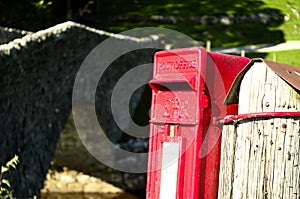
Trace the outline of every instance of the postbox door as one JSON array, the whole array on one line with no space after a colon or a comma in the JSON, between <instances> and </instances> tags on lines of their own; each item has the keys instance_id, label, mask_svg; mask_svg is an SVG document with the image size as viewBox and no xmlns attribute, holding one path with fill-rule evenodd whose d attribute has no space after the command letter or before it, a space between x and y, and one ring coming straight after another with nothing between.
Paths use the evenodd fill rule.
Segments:
<instances>
[{"instance_id":1,"label":"postbox door","mask_svg":"<svg viewBox=\"0 0 300 199\"><path fill-rule=\"evenodd\" d=\"M156 199L161 199L197 198L197 192L186 187L199 184L199 176L195 175L189 175L189 173L195 173L199 174L199 163L195 162L195 159L199 159L198 155L199 147L197 143L201 143L198 133L199 109L197 93L195 89L191 87L189 83L185 81L169 82L162 82L152 81L150 84L153 90L152 101L153 105L151 111L151 136L149 145L150 149L149 165L147 189L147 198Z\"/></svg>"}]
</instances>

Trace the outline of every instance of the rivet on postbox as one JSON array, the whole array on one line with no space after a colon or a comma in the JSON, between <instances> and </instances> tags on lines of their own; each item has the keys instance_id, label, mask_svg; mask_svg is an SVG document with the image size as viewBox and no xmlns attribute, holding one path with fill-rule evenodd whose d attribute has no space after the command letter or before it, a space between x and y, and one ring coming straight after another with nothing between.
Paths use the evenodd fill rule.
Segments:
<instances>
[{"instance_id":1,"label":"rivet on postbox","mask_svg":"<svg viewBox=\"0 0 300 199\"><path fill-rule=\"evenodd\" d=\"M189 48L166 51L161 51L155 54L154 61L153 79L148 83L152 89L152 99L150 125L149 154L147 180L147 199L216 199L218 190L218 181L220 157L220 130L217 126L213 126L213 117L224 117L228 114L235 114L238 106L224 107L223 102L230 87L237 74L243 69L250 60L248 58L207 52L202 48Z\"/></svg>"}]
</instances>

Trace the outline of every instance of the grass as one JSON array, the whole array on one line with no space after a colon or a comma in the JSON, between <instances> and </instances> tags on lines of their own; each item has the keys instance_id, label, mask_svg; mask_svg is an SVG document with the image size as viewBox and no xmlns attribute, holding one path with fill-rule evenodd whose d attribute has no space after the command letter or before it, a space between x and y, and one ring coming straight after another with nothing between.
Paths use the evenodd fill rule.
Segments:
<instances>
[{"instance_id":1,"label":"grass","mask_svg":"<svg viewBox=\"0 0 300 199\"><path fill-rule=\"evenodd\" d=\"M286 17L286 21L282 24L275 28L284 32L284 36L285 40L300 40L300 1L296 0L263 0L266 4L271 6L276 9L280 10Z\"/></svg>"},{"instance_id":2,"label":"grass","mask_svg":"<svg viewBox=\"0 0 300 199\"><path fill-rule=\"evenodd\" d=\"M113 4L107 3L103 15L109 16L144 16L149 17L154 15L179 16L183 18L183 22L176 24L166 24L143 21L136 22L132 21L114 21L110 19L104 20L98 25L98 28L117 33L130 29L138 27L160 27L173 29L185 34L203 43L209 39L212 43L212 47L224 47L270 43L280 43L289 40L300 40L300 0L246 0L242 1L222 0L215 0L213 4L210 0L185 0L187 1L161 0L144 1L136 0L115 0ZM200 25L194 24L189 21L189 16L216 15L256 15L260 13L279 14L285 16L283 20L278 20L268 24L262 24L248 23L229 25ZM300 51L290 51L286 52L276 52L277 61L286 63L292 65L300 66L300 61L297 57ZM268 54L256 54L268 59L273 59L273 53Z\"/></svg>"},{"instance_id":3,"label":"grass","mask_svg":"<svg viewBox=\"0 0 300 199\"><path fill-rule=\"evenodd\" d=\"M273 53L268 53L268 56L267 54L266 59L271 60L275 59L273 58L275 57L277 62L284 63L294 66L296 66L300 68L300 63L298 59L298 58L300 54L300 50L294 50L292 51L285 51Z\"/></svg>"}]
</instances>

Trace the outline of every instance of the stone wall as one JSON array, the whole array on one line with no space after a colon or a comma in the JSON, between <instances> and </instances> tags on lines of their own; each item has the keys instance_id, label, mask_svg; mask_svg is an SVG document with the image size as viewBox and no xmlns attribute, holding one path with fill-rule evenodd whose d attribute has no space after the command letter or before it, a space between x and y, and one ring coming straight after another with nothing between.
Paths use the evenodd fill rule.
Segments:
<instances>
[{"instance_id":1,"label":"stone wall","mask_svg":"<svg viewBox=\"0 0 300 199\"><path fill-rule=\"evenodd\" d=\"M40 190L43 186L44 179L54 156L56 144L62 130L69 125L74 131L74 125L70 119L72 90L76 74L83 60L92 49L102 41L109 37L126 42L158 42L150 38L146 41L130 37L124 37L89 28L71 22L67 22L45 30L30 34L0 46L0 90L1 94L0 99L0 126L1 130L0 135L1 139L0 152L0 166L16 154L19 156L20 162L16 168L7 175L17 198L27 198L35 195L40 196ZM122 132L111 121L111 114L107 97L112 91L108 89L103 93L99 87L97 107L99 115L108 135L116 142L121 142ZM110 67L114 75L118 76L127 71L140 61L148 63L150 62L156 49L144 52L133 52L128 57L122 58ZM64 143L68 145L67 141L61 139L59 145L55 161L60 168L64 164L75 169L84 170L85 166L78 165L78 161L62 161L65 157L82 155L92 159L84 149L77 150L76 142L70 143L72 154L64 153ZM115 176L107 177L109 181L118 182L120 187L129 188L126 184L126 174L117 172ZM111 89L110 85L113 77L108 75L102 81L103 85ZM137 104L144 90L135 96ZM76 132L72 131L71 137L76 137ZM124 180L113 181L113 178L120 178ZM92 164L99 164L94 159ZM68 116L70 121L66 126Z\"/></svg>"},{"instance_id":2,"label":"stone wall","mask_svg":"<svg viewBox=\"0 0 300 199\"><path fill-rule=\"evenodd\" d=\"M0 45L3 44L7 43L17 38L27 35L27 34L31 34L32 33L27 31L15 29L11 28L3 27L0 26Z\"/></svg>"},{"instance_id":3,"label":"stone wall","mask_svg":"<svg viewBox=\"0 0 300 199\"><path fill-rule=\"evenodd\" d=\"M186 18L179 16L172 16L156 15L148 17L149 16L112 16L112 21L135 22L148 22L173 24L186 23L190 23L200 25L225 25L242 24L247 23L264 24L268 24L276 22L281 22L284 20L284 16L280 13L274 13L269 14L263 13L259 13L251 15L209 15L193 16Z\"/></svg>"}]
</instances>

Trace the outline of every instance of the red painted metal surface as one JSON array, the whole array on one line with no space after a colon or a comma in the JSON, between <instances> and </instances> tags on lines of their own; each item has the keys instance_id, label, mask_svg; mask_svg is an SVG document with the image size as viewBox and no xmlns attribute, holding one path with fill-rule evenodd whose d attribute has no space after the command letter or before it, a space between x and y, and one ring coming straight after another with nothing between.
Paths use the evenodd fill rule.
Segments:
<instances>
[{"instance_id":1,"label":"red painted metal surface","mask_svg":"<svg viewBox=\"0 0 300 199\"><path fill-rule=\"evenodd\" d=\"M256 119L273 118L283 118L281 117L287 118L296 117L300 117L300 112L259 112L255 113L250 113L235 115L229 115L224 118L219 119L215 119L214 125L221 125L231 123L235 123L243 121L241 120L253 119L258 118Z\"/></svg>"},{"instance_id":2,"label":"red painted metal surface","mask_svg":"<svg viewBox=\"0 0 300 199\"><path fill-rule=\"evenodd\" d=\"M166 199L216 199L217 197L220 156L220 146L221 130L213 124L213 117L223 118L229 114L237 114L237 105L224 106L223 102L235 77L246 65L251 60L243 57L219 54L206 52L203 48L188 48L168 51L162 51L155 54L153 78L149 83L152 89L152 99L150 129L148 170L147 179L147 199L165 199L162 195L166 193L168 186L164 187L166 183L162 176L169 175L170 170L165 170L164 163L166 159L164 158L166 149L164 144L179 144L179 155L175 162L175 169L172 170L177 180L173 185L170 181L171 186L175 186L175 192L173 196L170 189L170 196Z\"/></svg>"}]
</instances>

